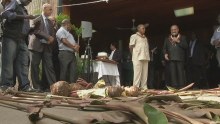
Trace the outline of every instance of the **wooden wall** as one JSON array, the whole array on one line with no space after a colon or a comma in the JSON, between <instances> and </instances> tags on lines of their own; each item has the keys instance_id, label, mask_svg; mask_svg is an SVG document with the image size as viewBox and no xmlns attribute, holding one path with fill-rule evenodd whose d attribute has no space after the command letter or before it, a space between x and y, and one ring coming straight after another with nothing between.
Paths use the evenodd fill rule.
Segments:
<instances>
[{"instance_id":1,"label":"wooden wall","mask_svg":"<svg viewBox=\"0 0 220 124\"><path fill-rule=\"evenodd\" d=\"M56 16L57 14L57 10L58 0L32 0L32 2L26 7L28 10L30 14L35 15L41 14L42 9L42 5L45 3L48 3L52 5L53 9L53 16Z\"/></svg>"}]
</instances>

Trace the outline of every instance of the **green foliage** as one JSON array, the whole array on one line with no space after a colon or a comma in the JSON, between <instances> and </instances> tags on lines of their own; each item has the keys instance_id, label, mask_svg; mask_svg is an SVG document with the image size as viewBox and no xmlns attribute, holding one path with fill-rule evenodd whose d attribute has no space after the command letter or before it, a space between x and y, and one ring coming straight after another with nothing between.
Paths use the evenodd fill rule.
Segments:
<instances>
[{"instance_id":1,"label":"green foliage","mask_svg":"<svg viewBox=\"0 0 220 124\"><path fill-rule=\"evenodd\" d=\"M72 28L73 30L77 36L78 37L80 37L82 32L82 27L76 27L73 23Z\"/></svg>"},{"instance_id":2,"label":"green foliage","mask_svg":"<svg viewBox=\"0 0 220 124\"><path fill-rule=\"evenodd\" d=\"M69 16L62 13L61 13L57 15L56 20L59 26L60 25L61 25L63 20L66 19L70 19L70 17Z\"/></svg>"},{"instance_id":3,"label":"green foliage","mask_svg":"<svg viewBox=\"0 0 220 124\"><path fill-rule=\"evenodd\" d=\"M80 77L81 77L81 75L83 72L83 62L79 55L79 54L76 55L77 65L77 76Z\"/></svg>"},{"instance_id":4,"label":"green foliage","mask_svg":"<svg viewBox=\"0 0 220 124\"><path fill-rule=\"evenodd\" d=\"M144 113L147 115L149 124L168 124L168 120L164 114L165 113L163 113L159 111L153 107L149 105L146 103L144 105Z\"/></svg>"},{"instance_id":5,"label":"green foliage","mask_svg":"<svg viewBox=\"0 0 220 124\"><path fill-rule=\"evenodd\" d=\"M40 15L41 14L41 10L39 9L35 10L33 12L34 15Z\"/></svg>"}]
</instances>

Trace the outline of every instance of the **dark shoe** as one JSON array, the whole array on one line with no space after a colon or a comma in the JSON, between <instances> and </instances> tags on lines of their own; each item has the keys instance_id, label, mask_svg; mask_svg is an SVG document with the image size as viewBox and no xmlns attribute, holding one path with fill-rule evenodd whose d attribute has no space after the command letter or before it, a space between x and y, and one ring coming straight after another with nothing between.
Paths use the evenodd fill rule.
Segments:
<instances>
[{"instance_id":1,"label":"dark shoe","mask_svg":"<svg viewBox=\"0 0 220 124\"><path fill-rule=\"evenodd\" d=\"M26 86L20 91L27 92L37 92L37 90L30 87L30 86Z\"/></svg>"},{"instance_id":2,"label":"dark shoe","mask_svg":"<svg viewBox=\"0 0 220 124\"><path fill-rule=\"evenodd\" d=\"M51 92L50 89L45 89L44 92Z\"/></svg>"},{"instance_id":3,"label":"dark shoe","mask_svg":"<svg viewBox=\"0 0 220 124\"><path fill-rule=\"evenodd\" d=\"M0 88L0 92L3 92L7 90L9 88L6 86L1 86Z\"/></svg>"},{"instance_id":4,"label":"dark shoe","mask_svg":"<svg viewBox=\"0 0 220 124\"><path fill-rule=\"evenodd\" d=\"M39 93L44 93L44 90L40 89L36 89L36 92Z\"/></svg>"},{"instance_id":5,"label":"dark shoe","mask_svg":"<svg viewBox=\"0 0 220 124\"><path fill-rule=\"evenodd\" d=\"M4 92L8 90L9 89L13 89L13 87L5 86L6 85L0 87L0 92Z\"/></svg>"}]
</instances>

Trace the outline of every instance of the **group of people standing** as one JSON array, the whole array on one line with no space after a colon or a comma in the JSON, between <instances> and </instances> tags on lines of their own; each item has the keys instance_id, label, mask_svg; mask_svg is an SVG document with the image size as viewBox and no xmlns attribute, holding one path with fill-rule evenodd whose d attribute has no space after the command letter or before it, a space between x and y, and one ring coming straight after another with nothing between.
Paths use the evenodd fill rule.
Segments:
<instances>
[{"instance_id":1,"label":"group of people standing","mask_svg":"<svg viewBox=\"0 0 220 124\"><path fill-rule=\"evenodd\" d=\"M59 29L56 27L55 18L51 16L53 11L50 4L44 4L42 10L42 14L38 16L29 15L25 7L33 0L2 0L2 4L4 9L0 16L4 20L2 42L2 69L0 87L1 91L15 86L17 80L19 84L18 86L18 90L23 91L46 91L50 89L50 86L58 80L63 80L69 82L75 82L76 78L76 60L75 53L79 51L80 46L76 42L73 36L70 32L72 27L70 20L64 19ZM169 79L169 85L174 87L179 88L185 85L186 79L185 81L186 72L190 73L189 77L189 81L198 83L198 81L202 74L203 70L204 61L206 61L205 55L201 52L205 51L200 46L197 38L195 34L192 34L190 42L187 42L186 37L179 32L179 27L173 24L170 28L170 35L165 40L162 54L164 59L168 65ZM147 90L148 72L148 64L152 58L150 56L149 46L147 37L145 35L145 25L141 24L137 26L137 32L130 37L129 47L132 54L133 69L134 71L133 85ZM217 59L220 66L220 27L217 27L211 40L211 44L214 45L217 50ZM121 54L116 50L116 45L112 42L111 47L112 52L109 59L115 60L118 64L120 73L121 68L120 61L116 58L120 58ZM57 53L55 47L59 53L57 57L60 67L59 66L60 73L56 74L57 65L54 65L54 57L53 52ZM33 88L31 87L29 77L28 79L29 70L30 66L31 77ZM186 57L188 60L188 68L185 72L185 67L184 68ZM43 75L40 75L40 70L39 66L42 61L42 69ZM30 26L30 20L33 20L33 26ZM220 14L217 18L220 24ZM44 82L42 81L43 76L45 79ZM49 85L44 85L46 81Z\"/></svg>"},{"instance_id":2,"label":"group of people standing","mask_svg":"<svg viewBox=\"0 0 220 124\"><path fill-rule=\"evenodd\" d=\"M208 88L208 84L206 77L206 66L209 60L209 56L205 48L199 40L194 32L192 32L188 40L185 36L180 33L178 25L172 25L170 28L170 32L169 36L165 39L162 51L162 59L165 63L166 68L165 74L167 81L167 85L177 88L181 88L188 83L195 83L194 88ZM143 24L139 24L137 28L137 32L130 37L130 41L129 46L132 56L133 68L134 72L133 85L139 87L143 89L147 89L148 87L153 85L147 83L157 83L155 82L149 82L148 77L149 76L148 71L148 65L151 61L152 57L150 57L152 51L153 53L155 49L149 50L148 38L145 35L145 28L146 28ZM219 65L220 63L220 26L218 26L215 31L211 39L211 45L215 46L217 52L216 57ZM217 19L220 24L220 14Z\"/></svg>"},{"instance_id":3,"label":"group of people standing","mask_svg":"<svg viewBox=\"0 0 220 124\"><path fill-rule=\"evenodd\" d=\"M51 5L46 2L43 6L41 15L35 16L29 15L25 7L33 0L5 0L1 3L4 9L1 15L4 21L3 27L2 46L2 68L0 88L4 91L15 86L15 85L18 80L18 90L22 91L33 92L31 91L38 92L36 91L42 92L50 90L50 86L58 80L62 80L70 82L74 82L76 77L74 77L76 68L76 63L75 52L79 52L79 46L75 41L73 37L69 32L72 27L70 20L66 19L62 21L61 27L57 30L55 19L52 15L53 10ZM57 76L55 69L58 68L54 64L54 56L53 54L55 50L59 51L59 55L57 56L59 63L60 74ZM33 87L30 85L30 81L28 77L29 71L29 65ZM42 66L42 74L40 71L40 66ZM30 20L34 23L30 26ZM46 79L42 81L43 77ZM48 85L45 85L47 81Z\"/></svg>"}]
</instances>

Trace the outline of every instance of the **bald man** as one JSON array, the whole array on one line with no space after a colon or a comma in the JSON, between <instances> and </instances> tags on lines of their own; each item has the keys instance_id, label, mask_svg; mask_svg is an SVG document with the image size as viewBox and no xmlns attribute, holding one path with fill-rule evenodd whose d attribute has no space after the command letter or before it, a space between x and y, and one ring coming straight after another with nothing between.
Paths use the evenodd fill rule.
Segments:
<instances>
[{"instance_id":1,"label":"bald man","mask_svg":"<svg viewBox=\"0 0 220 124\"><path fill-rule=\"evenodd\" d=\"M34 88L40 89L42 91L46 90L47 92L48 90L50 85L52 85L56 80L54 68L52 60L52 43L54 42L54 38L55 34L52 22L50 21L48 17L51 16L52 12L52 6L49 4L44 4L42 13L39 17L34 20L34 29L33 34L30 38L29 45L28 47L30 51L31 65L31 77ZM39 66L42 59L43 68L43 72L44 71L46 75L47 81L49 84L49 85L44 83L46 82L41 82L39 78Z\"/></svg>"},{"instance_id":2,"label":"bald man","mask_svg":"<svg viewBox=\"0 0 220 124\"><path fill-rule=\"evenodd\" d=\"M184 67L184 62L186 58L185 54L188 46L186 39L186 37L180 34L179 31L179 27L176 25L172 25L170 29L170 35L165 39L163 51L164 52L164 56L165 60L169 63L170 79L170 83L169 85L176 88L181 88L184 84L185 80Z\"/></svg>"},{"instance_id":3,"label":"bald man","mask_svg":"<svg viewBox=\"0 0 220 124\"><path fill-rule=\"evenodd\" d=\"M148 40L146 36L145 35L145 27L143 24L139 24L141 25L138 25L137 30L138 30L136 34L133 34L130 38L130 40L129 47L132 54L132 58L134 73L133 82L133 86L135 86L139 87L143 89L147 89L147 85L148 69L148 62L150 61L149 50Z\"/></svg>"}]
</instances>

